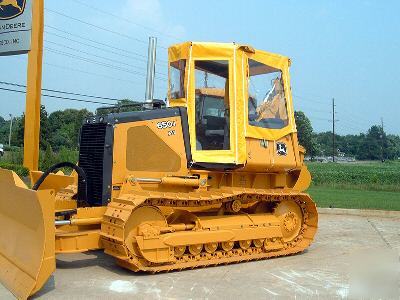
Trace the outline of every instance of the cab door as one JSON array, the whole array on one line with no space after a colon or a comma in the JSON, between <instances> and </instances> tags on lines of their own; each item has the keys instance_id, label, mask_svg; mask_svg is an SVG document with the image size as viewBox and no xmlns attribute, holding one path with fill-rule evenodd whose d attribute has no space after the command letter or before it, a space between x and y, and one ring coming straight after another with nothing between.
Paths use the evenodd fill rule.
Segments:
<instances>
[{"instance_id":1,"label":"cab door","mask_svg":"<svg viewBox=\"0 0 400 300\"><path fill-rule=\"evenodd\" d=\"M236 46L232 45L223 47L219 44L206 46L193 44L192 55L190 60L188 106L188 114L190 130L190 136L192 159L192 163L205 163L218 164L241 165L245 164L245 158L241 158L239 154L239 141L241 137L244 142L243 129L239 135L238 122L243 117L238 115L237 84Z\"/></svg>"}]
</instances>

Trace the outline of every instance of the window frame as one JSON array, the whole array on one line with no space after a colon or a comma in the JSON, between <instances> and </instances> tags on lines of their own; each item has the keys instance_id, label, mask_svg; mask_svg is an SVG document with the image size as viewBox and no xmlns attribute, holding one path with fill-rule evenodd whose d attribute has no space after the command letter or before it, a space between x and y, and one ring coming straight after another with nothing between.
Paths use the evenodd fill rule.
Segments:
<instances>
[{"instance_id":1,"label":"window frame","mask_svg":"<svg viewBox=\"0 0 400 300\"><path fill-rule=\"evenodd\" d=\"M246 60L247 74L245 81L247 92L245 110L246 126L246 137L248 137L273 141L280 139L284 136L296 131L295 120L294 122L293 104L290 85L290 79L289 72L290 60L285 57L275 55L271 53L260 52L256 51L254 55L249 55ZM265 128L254 126L249 123L248 109L250 77L249 59L253 60L271 67L282 72L282 78L284 86L284 93L286 101L286 106L288 118L287 124L282 128Z\"/></svg>"},{"instance_id":2,"label":"window frame","mask_svg":"<svg viewBox=\"0 0 400 300\"><path fill-rule=\"evenodd\" d=\"M235 105L235 90L234 75L235 67L234 50L229 55L225 56L210 56L206 57L202 56L197 57L194 53L190 63L190 68L188 109L189 118L192 120L192 127L190 133L190 139L192 158L193 163L231 164L238 164L237 153L237 138L235 134L237 124L234 121L236 116ZM196 135L195 122L196 118L195 113L196 82L195 65L196 61L217 61L219 60L228 61L228 72L229 94L230 117L229 124L230 143L229 150L197 150L196 143Z\"/></svg>"},{"instance_id":3,"label":"window frame","mask_svg":"<svg viewBox=\"0 0 400 300\"><path fill-rule=\"evenodd\" d=\"M190 62L188 59L184 58L177 58L176 60L172 61L169 62L168 67L168 100L171 104L175 103L179 106L179 103L186 103L187 95L188 97L187 85L189 66ZM172 98L171 89L171 81L172 77L171 72L172 64L179 61L181 60L185 61L184 75L183 82L183 97L176 98Z\"/></svg>"},{"instance_id":4,"label":"window frame","mask_svg":"<svg viewBox=\"0 0 400 300\"><path fill-rule=\"evenodd\" d=\"M226 61L228 64L228 72L227 77L225 83L228 82L229 94L229 115L232 107L231 94L231 63L229 59L228 58L218 59L205 59L201 58L203 59L194 59L193 61L193 65L194 73L193 71L194 85L194 112L195 110L194 119L194 123L197 124L196 105L196 89L197 91L198 87L196 84L196 71L201 69L196 69L196 62L201 61ZM196 151L213 151L211 152L220 151L231 151L233 145L232 142L232 130L231 130L233 122L232 123L232 118L229 116L229 145L228 149L214 149L212 150L208 149L202 150L204 149L197 149L197 128L195 128ZM226 93L225 86L224 88L224 93ZM204 109L204 105L203 104L202 109ZM214 74L213 75L217 76L219 75ZM222 101L224 101L224 98L222 98ZM225 78L221 76L218 76L223 78Z\"/></svg>"},{"instance_id":5,"label":"window frame","mask_svg":"<svg viewBox=\"0 0 400 300\"><path fill-rule=\"evenodd\" d=\"M248 87L247 110L247 124L254 127L268 129L266 130L278 129L282 129L288 126L289 125L288 100L287 101L286 85L284 81L284 77L283 70L280 69L269 65L252 58L248 58L248 66L249 70L248 74ZM285 112L287 117L285 120L281 119L278 120L285 121L286 124L278 128L260 126L255 124L251 124L249 118L249 111L250 93L251 83L250 85L251 78L257 76L261 76L274 73L278 73L279 71L280 79L282 80L283 88L283 93L285 104ZM262 65L268 68L272 69L271 72L267 73L260 73L255 75L251 75L250 68L250 61L253 61ZM259 108L260 103L255 102L256 106L255 109Z\"/></svg>"}]
</instances>

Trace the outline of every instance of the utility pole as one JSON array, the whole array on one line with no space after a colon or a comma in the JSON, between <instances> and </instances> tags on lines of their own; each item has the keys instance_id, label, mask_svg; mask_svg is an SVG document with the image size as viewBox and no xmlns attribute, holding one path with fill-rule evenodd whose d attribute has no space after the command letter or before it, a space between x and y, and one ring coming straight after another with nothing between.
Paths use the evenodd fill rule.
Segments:
<instances>
[{"instance_id":1,"label":"utility pole","mask_svg":"<svg viewBox=\"0 0 400 300\"><path fill-rule=\"evenodd\" d=\"M383 118L381 118L381 161L384 162L384 127Z\"/></svg>"},{"instance_id":2,"label":"utility pole","mask_svg":"<svg viewBox=\"0 0 400 300\"><path fill-rule=\"evenodd\" d=\"M333 130L332 141L332 150L333 150L332 154L333 162L335 162L335 147L336 149L335 142L335 121L336 123L335 116L335 100L336 99L332 98L332 118Z\"/></svg>"},{"instance_id":3,"label":"utility pole","mask_svg":"<svg viewBox=\"0 0 400 300\"><path fill-rule=\"evenodd\" d=\"M9 114L10 118L10 123L9 138L9 147L11 147L11 139L12 133L13 119L13 115L11 114Z\"/></svg>"}]
</instances>

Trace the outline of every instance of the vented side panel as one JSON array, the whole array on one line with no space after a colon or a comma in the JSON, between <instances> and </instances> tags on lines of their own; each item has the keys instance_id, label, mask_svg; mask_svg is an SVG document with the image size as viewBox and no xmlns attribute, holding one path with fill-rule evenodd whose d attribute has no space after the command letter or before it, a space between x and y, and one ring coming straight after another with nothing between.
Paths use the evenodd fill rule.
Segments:
<instances>
[{"instance_id":1,"label":"vented side panel","mask_svg":"<svg viewBox=\"0 0 400 300\"><path fill-rule=\"evenodd\" d=\"M106 132L107 125L103 123L99 123L95 124L87 124L83 125L81 132L79 162L79 166L85 171L87 178L88 202L92 205L101 205L103 201L103 175ZM79 184L79 195L81 199L85 192L82 184Z\"/></svg>"}]
</instances>

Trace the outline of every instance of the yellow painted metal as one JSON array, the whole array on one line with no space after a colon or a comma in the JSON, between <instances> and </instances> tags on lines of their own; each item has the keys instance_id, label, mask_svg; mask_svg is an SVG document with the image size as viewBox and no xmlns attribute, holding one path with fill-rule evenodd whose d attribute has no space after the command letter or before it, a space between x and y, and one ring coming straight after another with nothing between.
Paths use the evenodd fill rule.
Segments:
<instances>
[{"instance_id":1,"label":"yellow painted metal","mask_svg":"<svg viewBox=\"0 0 400 300\"><path fill-rule=\"evenodd\" d=\"M279 203L274 212L275 216L280 220L281 224L281 228L283 236L283 241L290 241L294 239L299 233L303 224L303 217L301 209L295 202L283 202Z\"/></svg>"},{"instance_id":2,"label":"yellow painted metal","mask_svg":"<svg viewBox=\"0 0 400 300\"><path fill-rule=\"evenodd\" d=\"M0 169L0 226L1 230L0 249L0 280L17 298L24 299L33 294L41 288L55 269L55 248L54 237L55 233L54 222L54 192L51 190L35 191L29 190L19 177L15 173L11 171Z\"/></svg>"},{"instance_id":3,"label":"yellow painted metal","mask_svg":"<svg viewBox=\"0 0 400 300\"><path fill-rule=\"evenodd\" d=\"M61 172L56 173L58 174L50 174L44 181L40 186L40 190L52 189L57 193L62 189L67 187L68 186L73 184L76 183L76 178L72 176L65 175ZM38 179L42 176L43 172L37 171L31 171L30 173L32 185L37 182Z\"/></svg>"},{"instance_id":4,"label":"yellow painted metal","mask_svg":"<svg viewBox=\"0 0 400 300\"><path fill-rule=\"evenodd\" d=\"M166 185L179 186L198 187L199 187L200 184L199 179L186 178L176 177L163 177L161 180L161 184Z\"/></svg>"},{"instance_id":5,"label":"yellow painted metal","mask_svg":"<svg viewBox=\"0 0 400 300\"><path fill-rule=\"evenodd\" d=\"M312 177L311 179L311 175L307 167L304 165L299 172L299 175L296 183L293 188L294 190L299 191L304 191L308 189L311 183Z\"/></svg>"},{"instance_id":6,"label":"yellow painted metal","mask_svg":"<svg viewBox=\"0 0 400 300\"><path fill-rule=\"evenodd\" d=\"M139 178L144 177L158 178L165 177L172 175L179 176L183 176L187 175L187 165L181 119L177 117L166 118L130 123L116 124L114 131L114 140L118 140L118 147L114 147L113 152L113 159L114 163L113 170L113 183L122 183L129 177L135 177ZM176 126L174 128L176 135L168 135L168 130L161 130L157 128L157 123L167 121L175 122ZM178 157L179 170L172 172L170 167L170 162L174 160ZM128 131L134 132L136 128L140 128L145 134L140 136L128 134ZM144 160L151 158L151 164L142 165ZM133 156L139 162L135 164L131 162ZM135 184L131 180L129 184ZM161 171L161 166L164 171ZM120 192L116 191L114 194Z\"/></svg>"},{"instance_id":7,"label":"yellow painted metal","mask_svg":"<svg viewBox=\"0 0 400 300\"><path fill-rule=\"evenodd\" d=\"M40 115L41 97L42 70L43 48L44 15L44 0L34 0L32 3L32 26L31 49L28 55L27 87L26 100L25 124L24 143L24 166L31 170L38 170L39 156Z\"/></svg>"},{"instance_id":8,"label":"yellow painted metal","mask_svg":"<svg viewBox=\"0 0 400 300\"><path fill-rule=\"evenodd\" d=\"M197 231L180 232L167 235L166 236L163 241L166 245L172 246L191 245L208 243L217 242L223 242L232 240L235 236L233 232L228 230L221 230L217 231L209 231L195 232Z\"/></svg>"},{"instance_id":9,"label":"yellow painted metal","mask_svg":"<svg viewBox=\"0 0 400 300\"><path fill-rule=\"evenodd\" d=\"M77 211L70 220L71 224L57 227L55 235L55 250L57 254L62 253L74 253L85 252L91 250L96 250L102 248L100 237L100 229L106 207L88 207L84 208L77 208Z\"/></svg>"},{"instance_id":10,"label":"yellow painted metal","mask_svg":"<svg viewBox=\"0 0 400 300\"><path fill-rule=\"evenodd\" d=\"M56 231L55 240L55 251L57 254L66 253L77 253L86 252L90 250L94 250L101 249L100 232L99 228L94 230L81 230L73 232L58 230Z\"/></svg>"}]
</instances>

